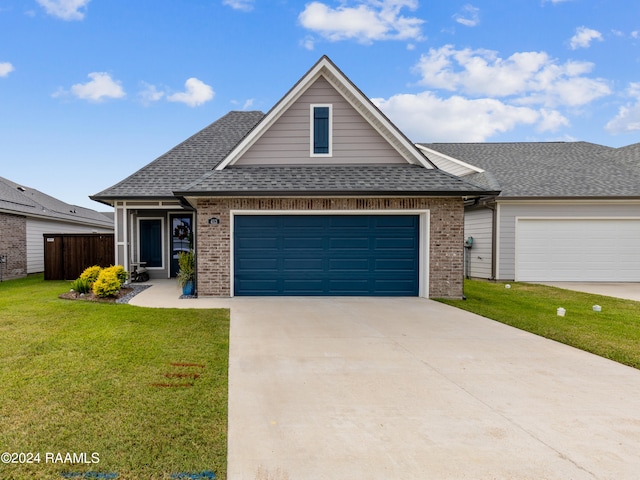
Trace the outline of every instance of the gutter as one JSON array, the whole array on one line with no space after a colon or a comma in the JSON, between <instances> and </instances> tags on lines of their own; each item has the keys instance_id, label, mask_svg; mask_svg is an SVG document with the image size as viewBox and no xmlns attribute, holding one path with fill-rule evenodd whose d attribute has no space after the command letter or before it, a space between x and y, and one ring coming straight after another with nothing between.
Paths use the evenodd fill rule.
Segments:
<instances>
[{"instance_id":1,"label":"gutter","mask_svg":"<svg viewBox=\"0 0 640 480\"><path fill-rule=\"evenodd\" d=\"M421 197L425 196L436 197L474 197L491 196L499 194L499 192L485 191L401 191L381 191L333 190L329 191L313 190L294 191L288 190L243 190L239 191L177 191L173 194L180 198L189 197L307 197L311 196L316 197L320 196L325 197L357 197L361 198L370 197Z\"/></svg>"}]
</instances>

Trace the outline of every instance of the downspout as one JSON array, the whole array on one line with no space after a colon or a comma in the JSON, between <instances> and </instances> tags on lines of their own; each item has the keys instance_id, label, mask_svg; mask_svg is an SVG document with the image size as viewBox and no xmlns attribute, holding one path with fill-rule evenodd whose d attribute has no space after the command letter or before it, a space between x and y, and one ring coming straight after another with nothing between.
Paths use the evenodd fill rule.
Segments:
<instances>
[{"instance_id":1,"label":"downspout","mask_svg":"<svg viewBox=\"0 0 640 480\"><path fill-rule=\"evenodd\" d=\"M495 281L496 277L497 251L497 209L495 203L487 206L492 212L492 243L491 250L492 248L491 276L489 280Z\"/></svg>"}]
</instances>

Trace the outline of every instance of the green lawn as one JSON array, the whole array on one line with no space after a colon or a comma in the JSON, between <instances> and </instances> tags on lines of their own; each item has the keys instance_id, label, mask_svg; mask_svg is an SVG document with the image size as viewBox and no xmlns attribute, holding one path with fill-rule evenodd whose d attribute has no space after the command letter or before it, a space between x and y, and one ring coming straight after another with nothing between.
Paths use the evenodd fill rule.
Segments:
<instances>
[{"instance_id":1,"label":"green lawn","mask_svg":"<svg viewBox=\"0 0 640 480\"><path fill-rule=\"evenodd\" d=\"M0 452L40 453L40 464L0 464L0 479L98 478L142 479L197 478L226 477L227 385L229 312L225 309L213 310L154 309L58 299L57 295L68 290L69 282L43 281L42 276L33 277L0 283ZM67 453L77 454L75 460L100 461L92 464L54 463L50 460L63 460Z\"/></svg>"},{"instance_id":2,"label":"green lawn","mask_svg":"<svg viewBox=\"0 0 640 480\"><path fill-rule=\"evenodd\" d=\"M521 283L510 283L511 288L505 288L505 283L495 283L483 281L467 280L465 284L465 294L468 300L439 300L445 303L498 321L599 355L636 368L640 368L640 302L571 291L547 286ZM557 315L557 307L565 308L567 314L563 317ZM601 305L602 312L593 312L593 305Z\"/></svg>"}]
</instances>

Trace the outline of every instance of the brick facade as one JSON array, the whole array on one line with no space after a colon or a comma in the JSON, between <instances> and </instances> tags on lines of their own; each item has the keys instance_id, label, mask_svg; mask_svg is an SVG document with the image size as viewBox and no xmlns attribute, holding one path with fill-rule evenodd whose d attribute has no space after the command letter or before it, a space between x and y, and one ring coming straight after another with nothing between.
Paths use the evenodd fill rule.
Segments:
<instances>
[{"instance_id":1,"label":"brick facade","mask_svg":"<svg viewBox=\"0 0 640 480\"><path fill-rule=\"evenodd\" d=\"M2 279L15 278L26 276L27 272L27 249L26 226L26 217L15 215L0 213L0 255L7 255L7 264L0 264Z\"/></svg>"},{"instance_id":2,"label":"brick facade","mask_svg":"<svg viewBox=\"0 0 640 480\"><path fill-rule=\"evenodd\" d=\"M197 246L198 292L200 296L230 296L230 263L231 259L230 244L230 210L351 210L394 210L417 209L430 210L429 283L429 297L462 298L463 292L464 260L463 262L464 211L462 199L456 197L436 198L277 198L273 199L257 198L209 198L199 200L197 206ZM213 217L220 219L220 224L209 224L208 220Z\"/></svg>"}]
</instances>

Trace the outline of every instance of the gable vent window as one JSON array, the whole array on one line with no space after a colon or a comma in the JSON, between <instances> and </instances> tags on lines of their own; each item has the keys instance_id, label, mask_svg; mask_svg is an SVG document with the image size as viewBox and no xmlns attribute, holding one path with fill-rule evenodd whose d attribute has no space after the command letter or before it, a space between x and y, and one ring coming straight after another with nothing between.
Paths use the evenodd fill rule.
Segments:
<instances>
[{"instance_id":1,"label":"gable vent window","mask_svg":"<svg viewBox=\"0 0 640 480\"><path fill-rule=\"evenodd\" d=\"M311 142L311 156L331 156L332 152L332 105L311 105L311 131L312 135Z\"/></svg>"}]
</instances>

